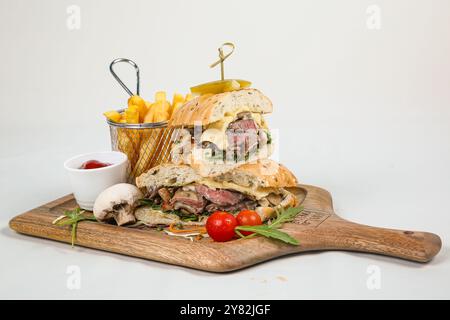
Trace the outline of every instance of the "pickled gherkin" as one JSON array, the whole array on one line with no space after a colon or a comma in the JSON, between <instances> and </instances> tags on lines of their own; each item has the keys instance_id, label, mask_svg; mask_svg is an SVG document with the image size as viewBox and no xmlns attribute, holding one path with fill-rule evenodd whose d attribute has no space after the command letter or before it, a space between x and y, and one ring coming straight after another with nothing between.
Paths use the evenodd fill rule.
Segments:
<instances>
[{"instance_id":1,"label":"pickled gherkin","mask_svg":"<svg viewBox=\"0 0 450 320\"><path fill-rule=\"evenodd\" d=\"M232 91L244 88L250 87L251 82L245 80L235 79L227 79L223 80L220 80L201 84L190 88L191 92L194 94L201 94L199 95L208 94L215 94Z\"/></svg>"}]
</instances>

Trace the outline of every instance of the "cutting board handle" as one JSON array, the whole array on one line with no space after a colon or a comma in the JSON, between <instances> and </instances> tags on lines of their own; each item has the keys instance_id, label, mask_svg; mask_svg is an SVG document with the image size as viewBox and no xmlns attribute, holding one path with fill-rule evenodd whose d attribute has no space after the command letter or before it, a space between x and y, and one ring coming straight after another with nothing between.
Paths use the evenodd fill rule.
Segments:
<instances>
[{"instance_id":1,"label":"cutting board handle","mask_svg":"<svg viewBox=\"0 0 450 320\"><path fill-rule=\"evenodd\" d=\"M335 226L340 229L336 234L338 238L330 239L330 244L334 247L329 249L337 249L375 253L392 256L419 262L428 262L439 252L442 244L440 237L432 233L416 231L398 230L374 227L363 225L341 219Z\"/></svg>"}]
</instances>

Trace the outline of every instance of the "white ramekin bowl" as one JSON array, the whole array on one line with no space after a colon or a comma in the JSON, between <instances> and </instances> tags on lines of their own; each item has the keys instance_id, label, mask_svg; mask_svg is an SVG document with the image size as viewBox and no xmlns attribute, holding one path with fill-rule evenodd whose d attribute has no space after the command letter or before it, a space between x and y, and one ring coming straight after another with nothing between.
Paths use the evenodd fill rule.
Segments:
<instances>
[{"instance_id":1,"label":"white ramekin bowl","mask_svg":"<svg viewBox=\"0 0 450 320\"><path fill-rule=\"evenodd\" d=\"M114 151L109 151L105 152L101 152L89 153L76 156L69 159L64 162L64 167L67 171L74 196L80 208L92 211L95 200L100 193L107 188L115 184L126 182L127 177L128 159L125 153ZM97 160L112 165L95 169L80 169L81 165L88 160Z\"/></svg>"}]
</instances>

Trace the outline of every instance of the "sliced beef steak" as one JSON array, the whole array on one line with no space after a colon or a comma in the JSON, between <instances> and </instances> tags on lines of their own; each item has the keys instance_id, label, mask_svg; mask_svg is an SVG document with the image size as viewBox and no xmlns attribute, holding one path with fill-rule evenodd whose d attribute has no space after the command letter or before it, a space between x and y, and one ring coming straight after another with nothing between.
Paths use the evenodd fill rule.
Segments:
<instances>
[{"instance_id":1,"label":"sliced beef steak","mask_svg":"<svg viewBox=\"0 0 450 320\"><path fill-rule=\"evenodd\" d=\"M194 191L184 190L180 188L175 193L170 202L174 209L178 210L179 209L183 209L188 212L194 214L200 214L203 210L206 203L202 196Z\"/></svg>"},{"instance_id":2,"label":"sliced beef steak","mask_svg":"<svg viewBox=\"0 0 450 320\"><path fill-rule=\"evenodd\" d=\"M249 118L244 117L243 119L239 119L229 124L227 131L228 147L226 152L227 154L227 159L234 158L240 160L245 159L249 153L254 153L259 145L265 144L263 140L266 137L261 134L261 132L265 134L265 132L261 129L259 129L257 124L251 117Z\"/></svg>"},{"instance_id":3,"label":"sliced beef steak","mask_svg":"<svg viewBox=\"0 0 450 320\"><path fill-rule=\"evenodd\" d=\"M235 130L251 130L251 129L255 130L257 129L257 125L255 121L252 119L240 119L242 120L237 120L229 124L228 129Z\"/></svg>"},{"instance_id":4,"label":"sliced beef steak","mask_svg":"<svg viewBox=\"0 0 450 320\"><path fill-rule=\"evenodd\" d=\"M234 205L243 200L243 195L239 193L226 190L222 189L213 189L208 187L204 185L196 185L196 192L198 193L214 204L221 206L227 206Z\"/></svg>"},{"instance_id":5,"label":"sliced beef steak","mask_svg":"<svg viewBox=\"0 0 450 320\"><path fill-rule=\"evenodd\" d=\"M177 188L161 187L150 191L151 200L156 204L160 204L163 211L179 210L184 213L191 214L201 214L204 212L213 212L219 210L234 212L246 209L255 209L257 202L238 192L222 189L216 189L200 184L191 184L189 185Z\"/></svg>"}]
</instances>

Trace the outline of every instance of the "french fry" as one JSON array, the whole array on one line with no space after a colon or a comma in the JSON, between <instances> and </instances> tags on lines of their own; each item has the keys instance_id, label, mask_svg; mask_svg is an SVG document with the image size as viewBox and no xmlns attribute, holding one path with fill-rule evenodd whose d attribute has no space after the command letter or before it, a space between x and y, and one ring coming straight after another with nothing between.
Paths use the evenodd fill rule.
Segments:
<instances>
[{"instance_id":1,"label":"french fry","mask_svg":"<svg viewBox=\"0 0 450 320\"><path fill-rule=\"evenodd\" d=\"M171 115L172 115L184 104L184 100L183 102L176 102L173 107Z\"/></svg>"},{"instance_id":2,"label":"french fry","mask_svg":"<svg viewBox=\"0 0 450 320\"><path fill-rule=\"evenodd\" d=\"M167 121L169 118L169 113L165 111L161 111L157 110L154 115L154 119L153 120L154 122L158 122Z\"/></svg>"},{"instance_id":3,"label":"french fry","mask_svg":"<svg viewBox=\"0 0 450 320\"><path fill-rule=\"evenodd\" d=\"M144 123L151 123L155 121L153 121L155 112L154 103L152 105L151 104L147 113L144 118Z\"/></svg>"},{"instance_id":4,"label":"french fry","mask_svg":"<svg viewBox=\"0 0 450 320\"><path fill-rule=\"evenodd\" d=\"M115 111L108 111L103 113L103 115L109 120L115 122L119 122L121 119L121 114L119 112Z\"/></svg>"},{"instance_id":5,"label":"french fry","mask_svg":"<svg viewBox=\"0 0 450 320\"><path fill-rule=\"evenodd\" d=\"M174 110L175 105L178 103L184 103L185 99L183 95L178 93L175 93L173 97L171 106L170 111L169 113L172 114Z\"/></svg>"},{"instance_id":6,"label":"french fry","mask_svg":"<svg viewBox=\"0 0 450 320\"><path fill-rule=\"evenodd\" d=\"M154 109L155 114L159 112L162 113L169 113L170 109L170 104L166 101L157 101L152 105L152 109Z\"/></svg>"},{"instance_id":7,"label":"french fry","mask_svg":"<svg viewBox=\"0 0 450 320\"><path fill-rule=\"evenodd\" d=\"M169 102L167 100L167 96L165 91L159 91L155 93L155 102L153 105L154 109L156 107L156 111L166 112L170 113L171 106Z\"/></svg>"},{"instance_id":8,"label":"french fry","mask_svg":"<svg viewBox=\"0 0 450 320\"><path fill-rule=\"evenodd\" d=\"M130 177L135 177L140 175L166 158L166 154L163 145L160 141L168 131L164 128L133 129L128 127L124 128L118 127L116 133L117 133L116 148L127 155L131 170ZM186 97L178 93L173 94L172 103L167 100L167 95L165 91L159 91L155 93L155 102L147 101L136 95L129 98L127 108L121 113L114 111L108 111L104 113L105 117L114 122L129 124L148 123L168 121L173 111L181 107L184 103L187 97L189 100L192 96L189 93Z\"/></svg>"},{"instance_id":9,"label":"french fry","mask_svg":"<svg viewBox=\"0 0 450 320\"><path fill-rule=\"evenodd\" d=\"M138 112L138 106L136 105L129 105L127 109L125 110L129 110Z\"/></svg>"},{"instance_id":10,"label":"french fry","mask_svg":"<svg viewBox=\"0 0 450 320\"><path fill-rule=\"evenodd\" d=\"M165 101L167 100L166 96L166 92L164 91L159 91L155 93L155 102L160 101Z\"/></svg>"},{"instance_id":11,"label":"french fry","mask_svg":"<svg viewBox=\"0 0 450 320\"><path fill-rule=\"evenodd\" d=\"M161 102L162 106L161 108L163 112L170 114L171 110L171 106L169 102L167 101L163 101L165 102Z\"/></svg>"},{"instance_id":12,"label":"french fry","mask_svg":"<svg viewBox=\"0 0 450 320\"><path fill-rule=\"evenodd\" d=\"M128 100L128 107L133 106L133 105L137 107L137 111L139 112L139 122L142 122L147 112L147 108L144 98L143 100L140 96L134 95L135 96L131 96Z\"/></svg>"},{"instance_id":13,"label":"french fry","mask_svg":"<svg viewBox=\"0 0 450 320\"><path fill-rule=\"evenodd\" d=\"M145 107L145 100L141 97L137 95L132 95L128 100L128 105L144 105Z\"/></svg>"},{"instance_id":14,"label":"french fry","mask_svg":"<svg viewBox=\"0 0 450 320\"><path fill-rule=\"evenodd\" d=\"M126 123L139 123L139 110L138 112L139 107L136 105L130 105L124 112L124 117L126 121Z\"/></svg>"},{"instance_id":15,"label":"french fry","mask_svg":"<svg viewBox=\"0 0 450 320\"><path fill-rule=\"evenodd\" d=\"M175 93L173 97L172 104L173 105L174 105L179 102L184 102L185 100L184 96L183 95L179 93Z\"/></svg>"},{"instance_id":16,"label":"french fry","mask_svg":"<svg viewBox=\"0 0 450 320\"><path fill-rule=\"evenodd\" d=\"M185 102L187 102L193 99L193 95L191 93L187 93L189 94L186 94L185 98Z\"/></svg>"},{"instance_id":17,"label":"french fry","mask_svg":"<svg viewBox=\"0 0 450 320\"><path fill-rule=\"evenodd\" d=\"M133 124L139 123L139 113L136 108L138 108L137 107L133 105L126 109L125 112L125 117L126 123Z\"/></svg>"}]
</instances>

